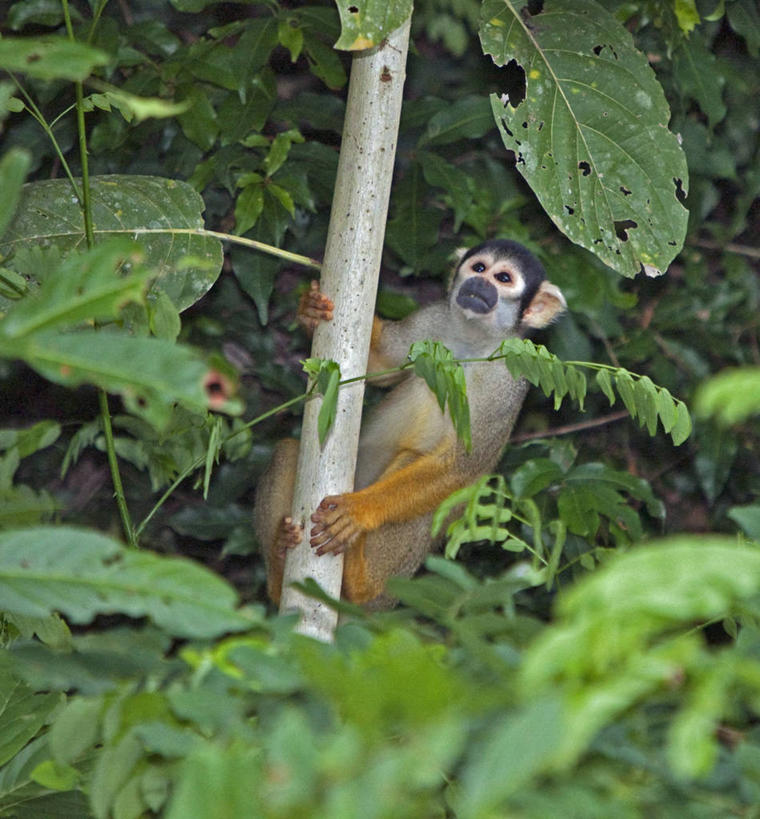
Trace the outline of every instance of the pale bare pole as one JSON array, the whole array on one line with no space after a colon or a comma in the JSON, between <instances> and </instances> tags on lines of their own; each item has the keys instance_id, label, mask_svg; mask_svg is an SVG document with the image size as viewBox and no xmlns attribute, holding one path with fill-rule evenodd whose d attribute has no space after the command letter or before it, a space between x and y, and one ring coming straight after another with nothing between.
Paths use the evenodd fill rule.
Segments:
<instances>
[{"instance_id":1,"label":"pale bare pole","mask_svg":"<svg viewBox=\"0 0 760 819\"><path fill-rule=\"evenodd\" d=\"M354 55L333 201L321 277L321 290L335 302L334 320L320 324L313 338L312 357L336 360L344 378L364 374L366 368L398 132L408 46L410 19L379 45ZM338 616L320 601L309 598L289 586L310 576L333 597L340 596L343 556L317 556L309 546L310 516L324 496L352 491L364 389L361 381L339 391L336 422L323 447L318 444L317 418L321 403L319 397L309 401L305 406L292 517L304 525L304 536L299 546L289 552L285 566L280 611L298 610L302 613L298 631L324 641L331 641Z\"/></svg>"}]
</instances>

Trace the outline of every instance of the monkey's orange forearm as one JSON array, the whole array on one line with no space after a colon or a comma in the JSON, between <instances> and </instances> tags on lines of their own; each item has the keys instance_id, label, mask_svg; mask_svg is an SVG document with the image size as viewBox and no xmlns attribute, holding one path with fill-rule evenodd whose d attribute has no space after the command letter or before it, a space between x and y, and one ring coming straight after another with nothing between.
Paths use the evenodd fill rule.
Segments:
<instances>
[{"instance_id":1,"label":"monkey's orange forearm","mask_svg":"<svg viewBox=\"0 0 760 819\"><path fill-rule=\"evenodd\" d=\"M411 463L381 478L375 483L355 493L326 497L312 516L311 544L320 553L343 551L354 543L361 534L374 530L386 523L408 521L430 512L452 492L465 484L464 476L455 474L449 459L438 454L420 455Z\"/></svg>"}]
</instances>

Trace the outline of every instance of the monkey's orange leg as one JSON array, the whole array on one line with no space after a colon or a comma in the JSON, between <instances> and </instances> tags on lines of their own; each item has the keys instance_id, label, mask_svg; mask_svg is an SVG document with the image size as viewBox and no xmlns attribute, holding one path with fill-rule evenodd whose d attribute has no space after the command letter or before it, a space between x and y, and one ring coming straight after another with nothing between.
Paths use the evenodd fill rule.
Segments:
<instances>
[{"instance_id":1,"label":"monkey's orange leg","mask_svg":"<svg viewBox=\"0 0 760 819\"><path fill-rule=\"evenodd\" d=\"M437 453L417 457L413 462L393 472L389 471L375 483L357 492L325 497L311 518L313 524L310 541L319 554L345 551L362 533L376 529L385 523L407 521L433 510L449 495L464 484L462 477L453 475L449 462Z\"/></svg>"},{"instance_id":2,"label":"monkey's orange leg","mask_svg":"<svg viewBox=\"0 0 760 819\"><path fill-rule=\"evenodd\" d=\"M347 553L344 559L342 595L350 601L359 604L369 601L382 592L382 588L377 588L375 583L370 582L367 572L367 564L365 554L365 536L361 535L357 540L354 545Z\"/></svg>"}]
</instances>

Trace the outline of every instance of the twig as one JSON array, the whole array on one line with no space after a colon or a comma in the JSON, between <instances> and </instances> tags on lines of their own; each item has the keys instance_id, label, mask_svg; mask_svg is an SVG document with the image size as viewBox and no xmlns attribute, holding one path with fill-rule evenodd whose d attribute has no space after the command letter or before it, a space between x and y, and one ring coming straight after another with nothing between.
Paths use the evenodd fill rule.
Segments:
<instances>
[{"instance_id":1,"label":"twig","mask_svg":"<svg viewBox=\"0 0 760 819\"><path fill-rule=\"evenodd\" d=\"M626 410L621 410L605 416L562 426L543 431L527 433L510 437L510 443L522 443L531 440L569 434L576 432L609 424L630 416Z\"/></svg>"},{"instance_id":2,"label":"twig","mask_svg":"<svg viewBox=\"0 0 760 819\"><path fill-rule=\"evenodd\" d=\"M689 244L695 246L711 250L725 251L734 253L756 259L760 259L760 248L728 242L724 243L714 240L697 238L690 241Z\"/></svg>"}]
</instances>

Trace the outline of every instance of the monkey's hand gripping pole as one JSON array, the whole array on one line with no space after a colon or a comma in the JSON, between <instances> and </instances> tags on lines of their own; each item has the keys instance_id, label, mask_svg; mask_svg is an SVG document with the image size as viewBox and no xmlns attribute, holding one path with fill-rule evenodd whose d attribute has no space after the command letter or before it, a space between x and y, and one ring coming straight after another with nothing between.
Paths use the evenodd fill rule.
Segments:
<instances>
[{"instance_id":1,"label":"monkey's hand gripping pole","mask_svg":"<svg viewBox=\"0 0 760 819\"><path fill-rule=\"evenodd\" d=\"M362 375L366 368L401 109L410 24L410 19L379 45L354 55L333 201L321 277L321 291L335 302L334 320L318 325L313 339L312 357L337 360L343 378ZM331 641L338 615L320 601L303 595L290 585L312 576L331 597L340 596L343 564L343 555L317 556L309 546L310 516L324 497L352 491L364 390L363 380L339 391L336 422L322 448L319 444L316 423L322 399L314 398L305 405L292 516L294 521L303 524L302 542L288 553L284 573L280 612L301 611L298 631L324 641Z\"/></svg>"}]
</instances>

